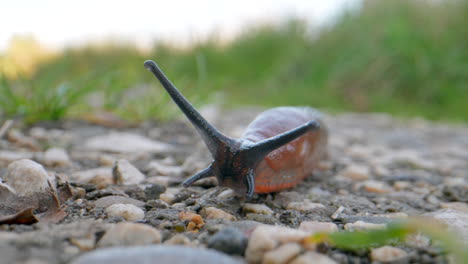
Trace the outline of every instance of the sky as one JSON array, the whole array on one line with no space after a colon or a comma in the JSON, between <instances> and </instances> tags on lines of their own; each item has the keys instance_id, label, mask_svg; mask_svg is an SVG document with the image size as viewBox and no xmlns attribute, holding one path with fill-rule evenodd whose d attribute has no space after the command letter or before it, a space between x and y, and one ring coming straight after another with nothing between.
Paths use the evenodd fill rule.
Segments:
<instances>
[{"instance_id":1,"label":"sky","mask_svg":"<svg viewBox=\"0 0 468 264\"><path fill-rule=\"evenodd\" d=\"M357 6L362 0L238 0L234 1L214 0L168 0L164 1L152 0L134 0L130 1L114 0L85 0L77 1L55 0L18 0L10 1L4 0L0 7L0 51L4 50L13 36L18 35L32 35L42 44L51 48L60 48L64 46L79 45L88 42L114 38L125 39L132 43L143 45L148 45L155 39L163 39L171 41L189 42L215 32L227 37L232 36L248 26L257 22L274 22L291 16L308 19L314 25L323 25L330 21L344 8Z\"/></svg>"}]
</instances>

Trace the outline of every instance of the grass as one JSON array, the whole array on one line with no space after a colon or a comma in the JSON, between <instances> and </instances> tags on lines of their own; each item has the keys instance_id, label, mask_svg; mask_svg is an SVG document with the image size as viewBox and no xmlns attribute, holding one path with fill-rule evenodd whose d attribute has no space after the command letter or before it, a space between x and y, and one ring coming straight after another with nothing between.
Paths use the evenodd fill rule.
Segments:
<instances>
[{"instance_id":1,"label":"grass","mask_svg":"<svg viewBox=\"0 0 468 264\"><path fill-rule=\"evenodd\" d=\"M194 45L188 49L178 49L163 43L156 43L153 50L143 53L134 47L122 44L111 44L98 47L93 46L67 50L41 63L36 63L33 71L28 71L27 75L8 75L5 70L0 78L0 111L4 117L18 116L30 122L74 117L99 110L113 112L129 120L170 119L178 112L163 90L141 64L147 59L153 59L160 65L175 84L197 106L211 101L221 93L225 99L222 104L228 107L247 105L279 106L284 105L308 105L333 111L359 111L386 112L405 117L420 116L435 120L468 121L468 107L465 100L468 89L468 19L468 5L467 1L378 0L367 1L361 10L344 13L334 24L315 32L301 20L291 20L279 26L264 25L251 28L229 44L220 44L215 37ZM2 56L0 60L0 74L3 64L15 68L14 56Z\"/></svg>"},{"instance_id":2,"label":"grass","mask_svg":"<svg viewBox=\"0 0 468 264\"><path fill-rule=\"evenodd\" d=\"M388 245L404 245L407 238L412 235L424 235L431 239L431 246L440 248L444 254L450 256L453 263L468 263L468 253L466 250L466 245L457 234L447 231L447 227L433 220L426 218L413 217L406 220L392 223L388 225L385 229L381 229L360 231L342 231L330 233L317 233L307 238L304 242L311 245L323 243L329 244L330 246L344 250L355 252L369 251L370 249Z\"/></svg>"}]
</instances>

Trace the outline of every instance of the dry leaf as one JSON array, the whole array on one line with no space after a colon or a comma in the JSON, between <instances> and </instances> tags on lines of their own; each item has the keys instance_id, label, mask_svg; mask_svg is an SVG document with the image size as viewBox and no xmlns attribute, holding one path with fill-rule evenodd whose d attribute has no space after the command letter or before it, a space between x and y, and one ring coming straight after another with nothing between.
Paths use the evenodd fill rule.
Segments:
<instances>
[{"instance_id":1,"label":"dry leaf","mask_svg":"<svg viewBox=\"0 0 468 264\"><path fill-rule=\"evenodd\" d=\"M65 207L63 203L71 197L72 193L69 185L67 184L55 190L51 188L45 192L41 192L26 196L19 196L5 188L0 188L0 224L32 224L39 221L44 222L56 223L66 216Z\"/></svg>"}]
</instances>

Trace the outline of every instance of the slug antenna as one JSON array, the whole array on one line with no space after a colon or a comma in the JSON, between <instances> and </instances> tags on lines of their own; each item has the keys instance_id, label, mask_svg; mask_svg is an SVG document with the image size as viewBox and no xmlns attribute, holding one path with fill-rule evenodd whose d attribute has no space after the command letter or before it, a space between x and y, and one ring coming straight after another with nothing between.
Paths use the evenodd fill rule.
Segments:
<instances>
[{"instance_id":1,"label":"slug antenna","mask_svg":"<svg viewBox=\"0 0 468 264\"><path fill-rule=\"evenodd\" d=\"M185 187L187 187L191 185L195 182L199 180L207 177L214 176L211 165L199 172L183 182L182 185Z\"/></svg>"},{"instance_id":2,"label":"slug antenna","mask_svg":"<svg viewBox=\"0 0 468 264\"><path fill-rule=\"evenodd\" d=\"M283 133L256 143L247 150L252 161L256 163L261 160L271 152L290 142L299 137L307 132L319 129L320 127L319 123L315 121L310 121L298 127Z\"/></svg>"},{"instance_id":3,"label":"slug antenna","mask_svg":"<svg viewBox=\"0 0 468 264\"><path fill-rule=\"evenodd\" d=\"M174 101L198 131L214 158L220 148L230 144L232 139L224 135L204 119L201 115L187 100L170 81L154 61L149 60L144 63L145 68L154 74L154 75L160 82Z\"/></svg>"}]
</instances>

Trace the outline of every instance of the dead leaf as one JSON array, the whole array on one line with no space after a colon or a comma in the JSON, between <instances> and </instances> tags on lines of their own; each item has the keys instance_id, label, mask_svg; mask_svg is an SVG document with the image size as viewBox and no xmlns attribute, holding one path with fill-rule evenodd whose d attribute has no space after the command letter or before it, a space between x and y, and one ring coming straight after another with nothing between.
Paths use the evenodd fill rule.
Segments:
<instances>
[{"instance_id":1,"label":"dead leaf","mask_svg":"<svg viewBox=\"0 0 468 264\"><path fill-rule=\"evenodd\" d=\"M66 184L56 190L51 188L43 192L35 193L28 196L19 196L5 188L0 188L0 224L32 224L39 221L42 222L55 223L63 219L66 215L64 202L68 200L73 195L69 185Z\"/></svg>"}]
</instances>

